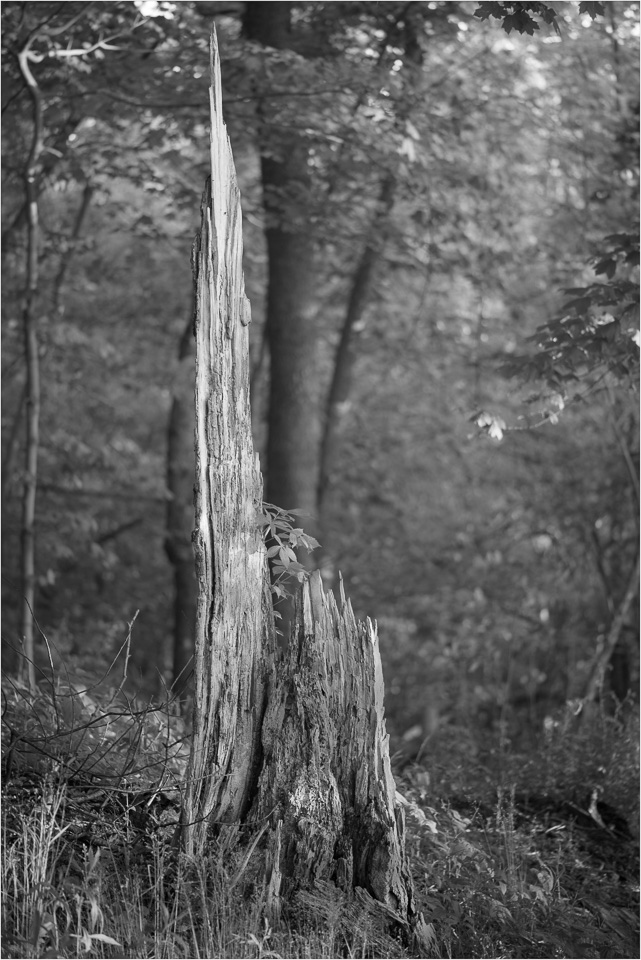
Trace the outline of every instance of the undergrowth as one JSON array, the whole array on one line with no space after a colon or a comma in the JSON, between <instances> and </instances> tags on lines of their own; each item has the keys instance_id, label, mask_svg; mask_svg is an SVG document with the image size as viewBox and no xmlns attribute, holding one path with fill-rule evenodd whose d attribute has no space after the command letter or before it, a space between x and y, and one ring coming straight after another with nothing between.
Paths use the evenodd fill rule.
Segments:
<instances>
[{"instance_id":1,"label":"undergrowth","mask_svg":"<svg viewBox=\"0 0 641 960\"><path fill-rule=\"evenodd\" d=\"M222 828L203 860L191 861L180 852L177 829L189 747L184 721L169 708L137 708L118 691L106 692L67 680L43 684L35 699L20 683L3 681L2 956L37 958L96 957L113 958L254 958L405 957L420 956L390 934L383 914L329 885L296 894L278 920L268 912L262 832L238 825ZM577 727L562 719L550 726L536 754L520 757L505 741L471 750L468 736L447 727L425 747L420 764L407 764L396 778L406 816L406 845L420 908L426 920L430 957L638 958L638 849L634 833L638 816L638 736L633 724L597 716Z\"/></svg>"}]
</instances>

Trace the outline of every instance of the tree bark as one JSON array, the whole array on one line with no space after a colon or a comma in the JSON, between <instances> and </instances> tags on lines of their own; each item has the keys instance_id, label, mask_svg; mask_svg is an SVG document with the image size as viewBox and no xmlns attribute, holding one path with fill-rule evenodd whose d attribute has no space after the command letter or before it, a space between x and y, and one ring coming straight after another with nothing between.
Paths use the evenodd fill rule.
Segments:
<instances>
[{"instance_id":1,"label":"tree bark","mask_svg":"<svg viewBox=\"0 0 641 960\"><path fill-rule=\"evenodd\" d=\"M346 892L361 889L388 909L388 917L420 934L421 920L415 906L412 879L404 848L404 819L391 770L384 714L384 686L376 627L370 620L358 624L341 588L340 608L331 592L325 595L319 571L314 571L299 594L286 662L281 664L262 727L263 769L248 821L275 823L270 859L279 862L275 881L273 869L270 892L277 916L279 896L289 899L297 888L309 889L330 882Z\"/></svg>"},{"instance_id":2,"label":"tree bark","mask_svg":"<svg viewBox=\"0 0 641 960\"><path fill-rule=\"evenodd\" d=\"M183 814L184 844L190 854L203 851L213 821L231 823L242 819L250 806L261 759L260 728L266 704L267 670L273 657L274 631L266 552L257 516L262 504L262 479L252 441L249 395L249 303L245 296L242 269L242 226L240 201L229 140L223 121L219 57L214 33L212 37L211 136L212 178L201 207L201 231L193 250L196 292L196 528L194 534L198 588L196 627L193 742Z\"/></svg>"},{"instance_id":3,"label":"tree bark","mask_svg":"<svg viewBox=\"0 0 641 960\"><path fill-rule=\"evenodd\" d=\"M268 257L268 285L266 319L266 335L271 363L266 460L266 499L284 509L302 509L311 516L315 515L319 435L318 333L314 306L315 248L304 207L311 192L308 149L304 133L280 130L270 115L269 100L261 105L261 118L279 133L278 142L261 145L261 168ZM294 48L295 39L291 23L291 3L270 3L249 2L246 8L244 27L247 38L278 49ZM292 217L288 198L296 197L296 215ZM314 533L314 521L305 523L309 533Z\"/></svg>"},{"instance_id":4,"label":"tree bark","mask_svg":"<svg viewBox=\"0 0 641 960\"><path fill-rule=\"evenodd\" d=\"M203 856L210 836L223 824L243 822L256 830L255 845L268 830L265 877L268 903L275 922L285 901L301 889L333 890L381 913L387 921L425 944L423 921L416 909L411 875L404 849L404 822L391 771L383 705L383 679L375 625L357 623L343 594L339 608L331 594L325 595L317 571L300 589L287 657L277 655L266 550L256 518L262 495L262 481L252 443L249 392L248 308L242 275L241 214L230 145L222 120L219 63L214 33L212 39L212 185L203 198L200 236L193 251L196 282L196 556L199 591L196 634L194 728L186 791L181 816L183 846L190 856Z\"/></svg>"},{"instance_id":5,"label":"tree bark","mask_svg":"<svg viewBox=\"0 0 641 960\"><path fill-rule=\"evenodd\" d=\"M194 442L195 422L194 403L195 349L193 316L191 317L180 341L178 363L173 383L173 397L168 428L167 457L167 486L170 497L167 504L165 550L173 568L174 586L174 608L172 658L173 691L182 698L190 692L194 646L197 592L192 535L194 524Z\"/></svg>"}]
</instances>

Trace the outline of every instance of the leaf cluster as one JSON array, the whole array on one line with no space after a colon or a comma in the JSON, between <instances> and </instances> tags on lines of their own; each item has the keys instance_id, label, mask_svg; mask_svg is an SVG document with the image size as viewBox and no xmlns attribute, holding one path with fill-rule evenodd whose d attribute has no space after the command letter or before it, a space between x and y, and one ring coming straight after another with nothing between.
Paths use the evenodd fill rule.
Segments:
<instances>
[{"instance_id":1,"label":"leaf cluster","mask_svg":"<svg viewBox=\"0 0 641 960\"><path fill-rule=\"evenodd\" d=\"M513 29L522 34L534 35L540 28L539 24L531 14L538 16L542 22L553 27L556 33L560 36L560 32L557 21L557 12L549 4L541 2L481 2L473 15L481 20L486 20L491 17L502 21L501 27L508 35ZM580 14L588 14L593 21L597 16L604 16L604 5L599 2L582 2L578 5Z\"/></svg>"},{"instance_id":2,"label":"leaf cluster","mask_svg":"<svg viewBox=\"0 0 641 960\"><path fill-rule=\"evenodd\" d=\"M637 376L639 367L639 286L630 276L639 264L639 233L618 233L605 238L604 249L592 264L595 276L607 278L580 287L568 288L566 301L561 314L540 327L527 341L536 347L536 354L509 359L504 369L508 376L541 380L563 396L569 383L583 381L596 375L611 374L618 382Z\"/></svg>"},{"instance_id":3,"label":"leaf cluster","mask_svg":"<svg viewBox=\"0 0 641 960\"><path fill-rule=\"evenodd\" d=\"M298 583L303 582L308 575L308 570L298 561L296 550L302 548L310 552L319 547L318 540L304 532L303 528L295 525L297 516L305 515L303 511L295 509L287 511L273 504L264 502L259 515L259 521L267 546L267 555L272 573L272 593L278 600L293 595L286 583L293 577Z\"/></svg>"}]
</instances>

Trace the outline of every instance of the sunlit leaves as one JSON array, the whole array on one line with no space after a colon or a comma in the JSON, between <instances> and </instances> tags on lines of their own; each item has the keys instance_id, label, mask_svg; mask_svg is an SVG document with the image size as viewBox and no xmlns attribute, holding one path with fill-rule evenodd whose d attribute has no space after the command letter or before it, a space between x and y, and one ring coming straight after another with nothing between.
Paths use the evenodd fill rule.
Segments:
<instances>
[{"instance_id":1,"label":"sunlit leaves","mask_svg":"<svg viewBox=\"0 0 641 960\"><path fill-rule=\"evenodd\" d=\"M492 439L496 441L502 440L506 429L506 422L500 417L484 410L478 412L470 419L479 429L483 431Z\"/></svg>"},{"instance_id":2,"label":"sunlit leaves","mask_svg":"<svg viewBox=\"0 0 641 960\"><path fill-rule=\"evenodd\" d=\"M297 560L296 549L303 548L310 553L320 545L315 538L305 533L303 529L295 526L295 517L302 513L298 510L287 511L273 504L263 503L258 520L268 547L267 552L272 574L272 592L276 598L282 599L292 594L287 582L292 578L301 583L308 574L307 569Z\"/></svg>"},{"instance_id":3,"label":"sunlit leaves","mask_svg":"<svg viewBox=\"0 0 641 960\"><path fill-rule=\"evenodd\" d=\"M585 380L596 374L608 373L621 380L638 376L639 363L638 338L639 312L639 289L637 278L631 279L631 273L639 263L639 234L622 233L606 237L604 244L607 252L596 259L593 269L597 276L607 278L587 285L566 290L567 299L562 314L541 326L529 340L537 351L531 356L513 358L504 366L508 375L527 379L540 379L554 389L563 389L563 384Z\"/></svg>"}]
</instances>

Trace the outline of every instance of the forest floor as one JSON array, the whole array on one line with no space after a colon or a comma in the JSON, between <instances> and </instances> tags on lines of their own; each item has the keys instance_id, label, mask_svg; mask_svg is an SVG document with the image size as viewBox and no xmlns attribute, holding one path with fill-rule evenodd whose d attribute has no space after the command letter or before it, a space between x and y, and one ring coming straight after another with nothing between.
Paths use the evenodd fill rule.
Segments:
<instances>
[{"instance_id":1,"label":"forest floor","mask_svg":"<svg viewBox=\"0 0 641 960\"><path fill-rule=\"evenodd\" d=\"M412 867L418 904L426 922L430 949L418 951L392 935L384 917L332 887L300 893L283 908L280 924L267 919L262 851L253 834L239 826L222 829L205 861L190 862L177 852L175 841L180 795L189 750L184 721L161 709L134 709L118 696L59 682L33 698L19 683L3 680L2 957L47 958L86 957L133 958L319 958L342 957L635 958L639 957L638 721L623 725L599 716L578 727L560 719L537 748L521 756L503 740L472 751L465 733L450 727L423 748L423 762L397 764L397 788L405 800L407 853Z\"/></svg>"}]
</instances>

